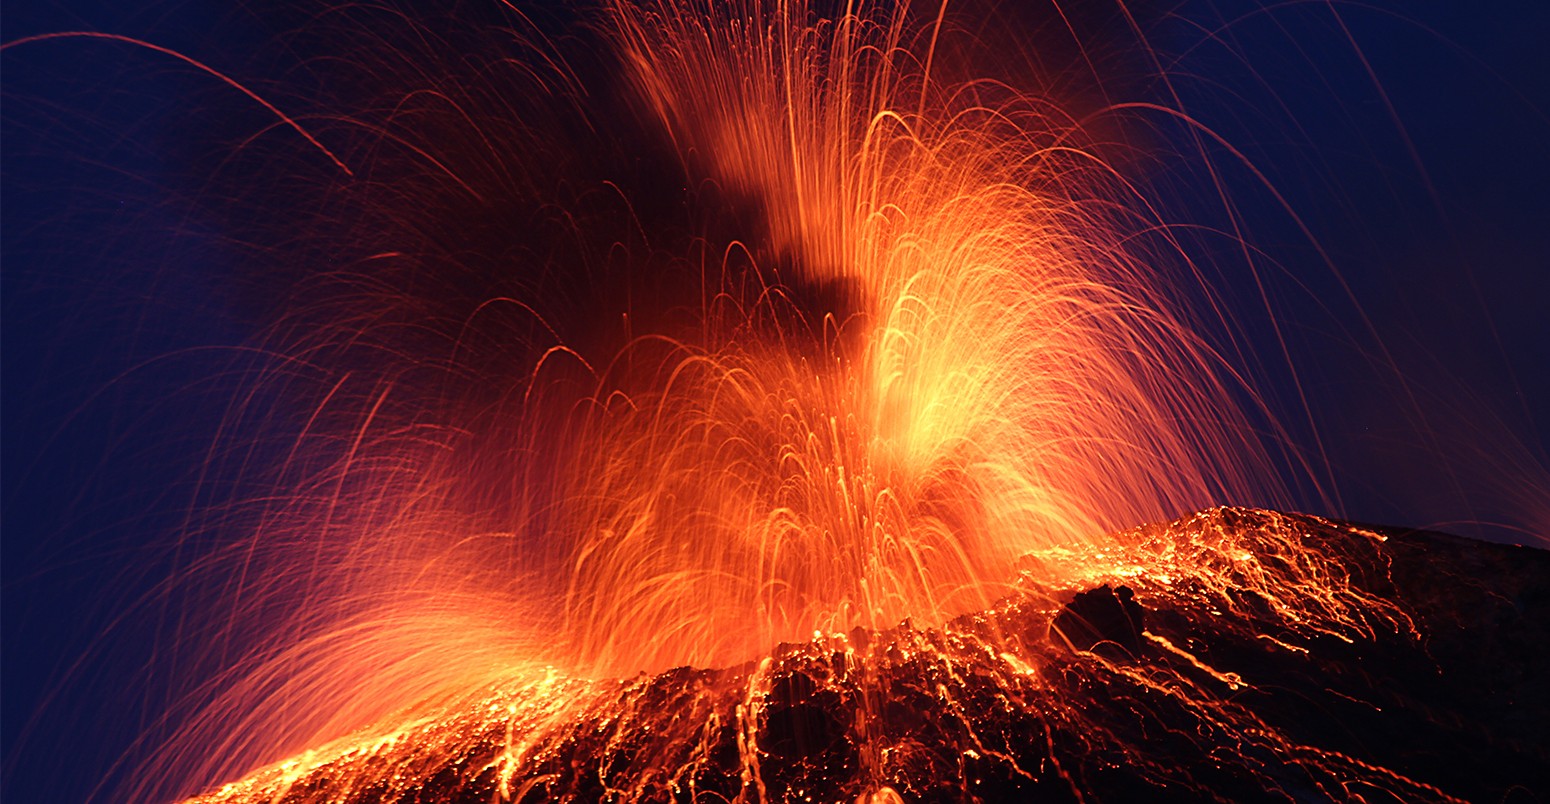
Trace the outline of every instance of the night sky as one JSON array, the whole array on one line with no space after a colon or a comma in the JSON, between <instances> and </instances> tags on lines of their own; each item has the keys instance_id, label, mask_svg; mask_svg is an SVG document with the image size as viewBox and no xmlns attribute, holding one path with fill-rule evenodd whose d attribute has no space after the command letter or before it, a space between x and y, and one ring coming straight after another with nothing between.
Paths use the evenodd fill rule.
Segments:
<instances>
[{"instance_id":1,"label":"night sky","mask_svg":"<svg viewBox=\"0 0 1550 804\"><path fill-rule=\"evenodd\" d=\"M1203 235L1193 244L1215 292L1233 312L1233 346L1299 447L1315 457L1328 500L1292 481L1308 511L1530 544L1550 530L1550 148L1550 4L1529 0L1485 4L1380 0L1363 4L1131 3L1153 51L1146 53L1107 2L1070 15L1102 80L1073 67L1082 57L1039 2L1005 25L976 31L967 11L956 22L998 49L1006 38L1036 45L985 62L1009 75L1044 71L1053 92L1095 109L1104 99L1181 105L1215 137L1154 116L1122 115L1104 123L1151 155L1135 164L1170 219L1244 234L1259 272L1245 270L1241 245ZM178 538L228 502L264 493L258 473L205 476L210 465L276 460L289 422L281 412L261 430L275 442L249 442L227 414L264 363L246 352L273 324L279 292L327 258L286 225L287 205L308 206L333 167L252 101L204 73L165 55L107 41L55 41L20 45L3 53L3 320L3 790L8 801L84 801L118 782L187 680L170 678L182 608L216 599L167 584L211 545ZM58 30L120 33L173 49L233 76L293 113L320 116L353 89L333 62L371 59L288 36L311 21L308 10L192 0L143 4L5 1L2 41ZM465 1L453 10L466 30L504 23L502 12ZM488 256L502 253L494 223L468 241ZM569 30L563 13L546 10L531 23L548 32ZM262 180L262 192L234 197L243 170ZM261 142L230 164L225 159L249 137ZM1203 166L1218 167L1227 207ZM1223 143L1255 166L1273 193ZM289 275L271 265L286 254Z\"/></svg>"}]
</instances>

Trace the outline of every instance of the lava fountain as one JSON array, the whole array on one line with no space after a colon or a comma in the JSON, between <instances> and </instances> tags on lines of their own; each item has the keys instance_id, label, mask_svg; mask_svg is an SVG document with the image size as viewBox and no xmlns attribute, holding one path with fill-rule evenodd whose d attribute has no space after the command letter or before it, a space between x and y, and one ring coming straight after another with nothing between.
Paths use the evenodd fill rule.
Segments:
<instances>
[{"instance_id":1,"label":"lava fountain","mask_svg":"<svg viewBox=\"0 0 1550 804\"><path fill-rule=\"evenodd\" d=\"M1239 407L1253 395L1193 328L1162 268L1170 259L1142 196L1091 148L1088 134L1050 99L931 74L937 29L886 3L827 15L804 3L614 3L595 21L618 54L622 91L685 183L722 209L695 210L687 255L626 256L623 283L684 275L671 296L591 314L624 318L630 331L615 339L563 336L543 293L488 299L467 317L441 370L459 382L479 381L464 355L500 312L531 319L527 368L498 402L441 421L430 449L410 443L428 411L387 380L365 396L341 462L305 481L327 489L320 508L275 526L296 536L308 570L301 590L289 549L275 553L279 585L258 595L303 593L310 602L265 650L239 664L181 744L207 751L218 728L219 777L258 757L247 745L312 746L386 714L385 705L420 707L542 672L592 679L756 660L777 643L910 620L927 626L988 607L1012 591L1022 558L1055 548L1092 556L1125 527L1272 490L1272 464ZM362 337L361 329L332 325L277 350L311 355ZM543 64L558 87L574 81L563 64ZM625 198L632 215L653 200Z\"/></svg>"},{"instance_id":2,"label":"lava fountain","mask_svg":"<svg viewBox=\"0 0 1550 804\"><path fill-rule=\"evenodd\" d=\"M511 55L481 66L514 92L442 83L323 121L281 117L341 171L327 197L359 206L409 246L359 254L335 270L301 268L300 288L257 349L275 361L253 378L256 400L308 382L304 421L272 476L277 492L240 521L248 532L189 574L211 585L220 612L186 633L221 646L135 795L187 794L265 767L214 795L234 800L402 798L468 745L469 800L591 796L547 787L545 771L583 724L634 721L640 774L596 797L695 797L692 773L652 782L652 768L720 767L715 800L815 795L898 800L899 736L889 721L901 666L935 660L944 679L930 694L949 710L979 700L963 681L981 662L1010 695L1008 710L1044 713L1045 734L1071 734L1172 777L1040 673L1166 699L1160 723L1236 734L1259 764L1295 763L1328 792L1355 777L1402 795L1443 794L1391 770L1305 746L1219 695L1247 683L1155 630L1134 645L1169 657L1153 674L1083 651L1097 665L1077 669L1045 634L1061 599L1097 583L1128 583L1147 604L1172 599L1254 612L1290 653L1319 640L1414 639L1410 615L1296 540L1316 531L1367 555L1385 537L1324 522L1215 513L1185 531L1135 528L1229 501L1289 502L1282 483L1318 482L1310 461L1284 451L1285 434L1197 311L1214 297L1139 183L1107 158L1101 134L1054 98L975 78L943 49L944 12L918 19L906 3L615 1L589 12L584 35L607 51L591 71L564 38L514 14ZM773 711L808 706L831 692L844 705L853 783L771 781ZM415 205L476 209L498 201L522 226L499 288L472 287L454 265L475 248L413 230ZM571 135L658 163L629 177L554 181ZM676 740L698 741L736 759L670 758ZM371 764L407 744L424 752L410 765ZM1266 535L1248 540L1233 517L1253 519ZM312 226L336 244L337 213ZM823 654L826 670L791 670ZM974 758L999 755L976 737Z\"/></svg>"},{"instance_id":3,"label":"lava fountain","mask_svg":"<svg viewBox=\"0 0 1550 804\"><path fill-rule=\"evenodd\" d=\"M930 81L930 50L903 44L922 37L901 11L876 9L826 19L805 6L747 4L713 12L695 5L614 6L611 18L635 94L682 158L690 181L712 183L747 213L739 238L710 246L695 333L639 336L598 376L557 496L561 510L540 542L559 546L553 571L567 578L565 633L580 641L568 653L604 673L723 664L757 655L778 641L860 625L876 629L912 617L931 623L987 606L1003 594L1017 558L1034 548L1074 544L1137 522L1157 520L1245 490L1263 465L1234 409L1221 364L1176 313L1152 268L1124 240L1147 223L1111 201L1124 190L1102 162L1080 148L1080 128L1026 99Z\"/></svg>"}]
</instances>

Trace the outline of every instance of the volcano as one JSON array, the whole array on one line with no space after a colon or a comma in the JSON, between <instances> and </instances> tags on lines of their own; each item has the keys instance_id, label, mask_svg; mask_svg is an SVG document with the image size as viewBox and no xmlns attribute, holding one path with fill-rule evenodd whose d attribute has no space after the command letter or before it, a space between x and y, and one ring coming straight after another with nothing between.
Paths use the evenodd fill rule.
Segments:
<instances>
[{"instance_id":1,"label":"volcano","mask_svg":"<svg viewBox=\"0 0 1550 804\"><path fill-rule=\"evenodd\" d=\"M777 645L762 659L726 668L682 668L627 679L589 680L548 673L306 752L192 802L789 801L1536 801L1550 795L1550 552L1423 531L1369 526L1262 509L1218 508L1122 534L1102 557L1057 550L1027 555L1015 592L992 607L928 629L906 620L891 629L816 634L806 643Z\"/></svg>"}]
</instances>

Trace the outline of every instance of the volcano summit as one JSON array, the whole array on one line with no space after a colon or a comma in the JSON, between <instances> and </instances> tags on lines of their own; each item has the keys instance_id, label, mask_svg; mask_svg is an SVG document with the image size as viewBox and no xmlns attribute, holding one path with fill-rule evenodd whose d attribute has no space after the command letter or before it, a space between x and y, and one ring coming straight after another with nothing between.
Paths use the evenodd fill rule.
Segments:
<instances>
[{"instance_id":1,"label":"volcano summit","mask_svg":"<svg viewBox=\"0 0 1550 804\"><path fill-rule=\"evenodd\" d=\"M1438 533L1384 529L1254 509L1221 508L1124 535L1113 555L1082 583L1123 583L1146 613L1137 641L1067 639L1106 596L1118 608L1123 593L1042 586L1029 571L1016 592L992 608L929 630L906 622L886 630L815 635L809 643L780 645L761 661L723 669L683 668L619 681L587 682L551 675L460 704L385 734L368 731L256 773L193 802L786 801L1533 801L1550 794L1547 665L1550 654L1550 553L1483 543ZM1070 555L1029 556L1030 564L1080 560Z\"/></svg>"}]
</instances>

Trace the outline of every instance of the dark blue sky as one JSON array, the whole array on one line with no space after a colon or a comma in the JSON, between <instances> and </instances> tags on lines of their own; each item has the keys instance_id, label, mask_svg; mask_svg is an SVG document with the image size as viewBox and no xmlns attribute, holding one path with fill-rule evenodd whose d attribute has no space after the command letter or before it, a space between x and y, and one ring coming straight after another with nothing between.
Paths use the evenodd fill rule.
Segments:
<instances>
[{"instance_id":1,"label":"dark blue sky","mask_svg":"<svg viewBox=\"0 0 1550 804\"><path fill-rule=\"evenodd\" d=\"M1341 511L1353 519L1426 526L1514 541L1550 527L1545 435L1550 425L1550 5L1531 0L1486 3L1377 1L1363 4L1137 3L1131 6L1171 81L1165 85L1108 3L1072 14L1104 81L1074 76L1063 89L1088 97L1179 103L1251 162L1275 193L1223 146L1159 117L1125 115L1120 131L1181 159L1139 165L1171 219L1242 231L1257 250L1258 283L1234 243L1204 236L1194 244L1216 291L1233 309L1237 346L1304 450L1322 438ZM203 532L189 518L264 490L243 485L263 473L206 477L215 444L221 461L271 462L280 448L258 441L231 448L232 402L268 364L241 351L273 324L275 277L263 256L322 254L288 242L286 199L307 207L330 165L297 141L274 146L283 159L248 158L243 167L266 181L260 210L219 182L203 183L239 143L275 122L250 100L175 59L118 43L73 41L22 45L0 55L3 72L3 308L3 788L7 800L82 800L123 774L115 764L151 734L184 680L169 678L180 607L210 598L167 587L176 569L210 545L178 540L177 533ZM302 112L348 94L336 56L285 38L308 13L200 0L138 4L5 2L3 40L68 29L131 35L194 56ZM1036 3L1021 21L1055 69L1075 59ZM1202 147L1232 202L1224 207L1205 172ZM500 13L464 2L465 16L500 22ZM267 216L262 227L230 224L231 214Z\"/></svg>"}]
</instances>

